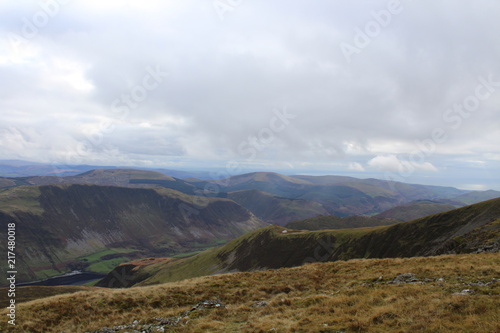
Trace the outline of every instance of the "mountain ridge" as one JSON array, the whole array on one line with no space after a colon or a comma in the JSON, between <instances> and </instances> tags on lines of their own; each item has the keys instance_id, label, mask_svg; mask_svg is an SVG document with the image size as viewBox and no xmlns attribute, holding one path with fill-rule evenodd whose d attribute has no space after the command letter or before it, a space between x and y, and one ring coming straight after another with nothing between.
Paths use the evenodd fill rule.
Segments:
<instances>
[{"instance_id":1,"label":"mountain ridge","mask_svg":"<svg viewBox=\"0 0 500 333\"><path fill-rule=\"evenodd\" d=\"M143 256L174 253L192 248L204 248L213 246L214 242L227 241L246 232L265 225L245 208L230 200L221 198L205 198L204 206L196 205L198 198L173 190L164 188L142 189L108 186L74 184L22 186L0 191L0 226L15 223L18 236L17 258L23 264L19 266L19 281L28 281L36 278L38 271L50 271L52 275L86 265L81 259L105 250L116 249L114 253L119 254L123 252L139 253ZM5 236L7 228L0 230L1 235ZM109 260L110 265L117 261Z\"/></svg>"},{"instance_id":2,"label":"mountain ridge","mask_svg":"<svg viewBox=\"0 0 500 333\"><path fill-rule=\"evenodd\" d=\"M130 284L145 285L174 281L201 276L228 272L249 271L260 269L276 269L301 265L308 262L345 260L360 258L385 258L408 257L488 251L496 252L500 250L500 198L499 198L418 219L389 226L336 230L304 231L292 230L274 225L255 230L229 242L225 245L173 263L139 267L137 273L141 277L136 281L133 273L130 277ZM120 287L109 282L111 274L100 283L101 286Z\"/></svg>"}]
</instances>

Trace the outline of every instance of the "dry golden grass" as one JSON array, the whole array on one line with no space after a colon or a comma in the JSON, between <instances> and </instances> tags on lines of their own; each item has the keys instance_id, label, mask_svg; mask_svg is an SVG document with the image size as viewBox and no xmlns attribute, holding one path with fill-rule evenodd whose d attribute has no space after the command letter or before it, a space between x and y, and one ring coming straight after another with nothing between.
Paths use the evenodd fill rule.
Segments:
<instances>
[{"instance_id":1,"label":"dry golden grass","mask_svg":"<svg viewBox=\"0 0 500 333\"><path fill-rule=\"evenodd\" d=\"M220 298L224 307L191 312L184 322L184 326L166 327L166 332L450 332L500 332L500 281L494 280L500 277L500 254L473 254L465 255L402 259L365 259L312 264L294 268L212 276L153 286L114 290L101 289L51 297L20 304L17 309L17 324L15 329L6 325L5 310L1 312L0 332L84 332L104 327L130 323L135 319L150 320L154 317L177 316L198 303L209 299ZM400 274L409 272L414 273L418 279L430 279L423 283L394 285L386 283ZM465 289L473 289L470 295L453 295ZM268 306L256 307L255 303L266 300ZM493 282L487 285L477 285L477 282Z\"/></svg>"},{"instance_id":2,"label":"dry golden grass","mask_svg":"<svg viewBox=\"0 0 500 333\"><path fill-rule=\"evenodd\" d=\"M18 303L31 301L37 299L63 294L74 293L74 292L83 291L95 290L95 287L81 286L73 286L70 285L66 286L54 286L50 287L46 286L25 286L16 288L16 302ZM0 295L7 295L9 288L3 286L0 290ZM1 300L0 305L2 308L9 305L7 298Z\"/></svg>"}]
</instances>

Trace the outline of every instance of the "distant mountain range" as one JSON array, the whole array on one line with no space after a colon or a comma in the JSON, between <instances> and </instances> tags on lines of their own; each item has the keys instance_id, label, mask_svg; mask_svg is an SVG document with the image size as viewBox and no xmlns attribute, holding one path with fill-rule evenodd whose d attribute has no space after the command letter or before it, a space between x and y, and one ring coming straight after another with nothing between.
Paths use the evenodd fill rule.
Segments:
<instances>
[{"instance_id":1,"label":"distant mountain range","mask_svg":"<svg viewBox=\"0 0 500 333\"><path fill-rule=\"evenodd\" d=\"M128 169L93 169L76 175L64 176L0 177L0 226L16 221L20 237L19 258L25 275L19 278L27 280L56 275L75 268L107 273L119 263L148 256L173 256L188 252L197 252L226 242L247 232L269 224L286 225L293 221L293 228L310 230L347 228L386 225L448 210L478 201L500 196L500 192L492 191L474 192L445 187L409 184L373 179L362 179L340 176L288 176L267 172L250 173L219 180L204 180L193 178L180 179L155 171ZM8 229L2 227L1 235Z\"/></svg>"},{"instance_id":2,"label":"distant mountain range","mask_svg":"<svg viewBox=\"0 0 500 333\"><path fill-rule=\"evenodd\" d=\"M83 166L61 172L0 178L0 256L7 257L7 224L16 224L16 282L31 281L75 270L82 270L107 274L97 285L108 288L144 287L117 291L102 288L74 286L46 287L17 287L16 305L22 329L33 331L121 332L125 330L192 331L273 331L277 323L294 331L343 332L429 329L428 322L437 318L431 329L448 331L473 330L495 331L497 282L498 253L500 249L500 191L465 191L450 187L431 186L338 176L289 176L268 172L255 172L222 179L150 170L103 168L85 170ZM11 167L19 172L40 171L45 167L11 161ZM0 322L0 331L15 331L5 322ZM4 308L3 317L11 310Z\"/></svg>"},{"instance_id":3,"label":"distant mountain range","mask_svg":"<svg viewBox=\"0 0 500 333\"><path fill-rule=\"evenodd\" d=\"M214 179L222 178L217 176L216 170L212 171L197 171L193 170L189 171L158 168L145 168L117 166L76 165L52 164L39 163L19 160L0 160L0 177L20 177L43 176L72 176L96 169L135 169L160 172L177 178L190 178Z\"/></svg>"},{"instance_id":4,"label":"distant mountain range","mask_svg":"<svg viewBox=\"0 0 500 333\"><path fill-rule=\"evenodd\" d=\"M374 179L362 179L340 176L289 176L268 172L249 173L219 180L203 180L192 178L181 179L154 171L127 169L94 169L77 175L69 176L34 176L28 177L0 178L0 187L8 187L24 185L85 184L123 186L121 187L145 188L164 187L180 191L186 194L207 197L216 197L229 198L239 203L266 222L282 225L295 220L322 215L348 216L355 215L373 215L415 200L438 200L442 203L458 206L483 201L500 196L499 191L467 191L449 187L410 184Z\"/></svg>"}]
</instances>

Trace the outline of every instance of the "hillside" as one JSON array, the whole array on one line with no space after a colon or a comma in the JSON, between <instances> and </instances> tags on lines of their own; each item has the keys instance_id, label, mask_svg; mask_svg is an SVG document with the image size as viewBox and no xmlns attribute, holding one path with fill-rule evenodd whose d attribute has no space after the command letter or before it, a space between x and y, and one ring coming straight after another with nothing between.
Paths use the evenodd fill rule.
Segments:
<instances>
[{"instance_id":1,"label":"hillside","mask_svg":"<svg viewBox=\"0 0 500 333\"><path fill-rule=\"evenodd\" d=\"M6 320L0 321L0 331L5 332L44 332L49 333L72 332L120 333L137 331L193 333L212 332L396 332L500 332L498 309L500 298L500 256L497 252L476 254L400 259L364 259L310 264L293 268L219 275L153 286L117 290L101 288L45 298L17 304L16 328L7 325ZM7 309L0 309L0 316L5 317Z\"/></svg>"},{"instance_id":2,"label":"hillside","mask_svg":"<svg viewBox=\"0 0 500 333\"><path fill-rule=\"evenodd\" d=\"M222 192L230 192L254 189L281 197L292 199L300 199L319 203L332 215L342 216L372 214L377 213L414 200L420 200L449 199L469 192L450 187L446 187L410 184L374 179L359 179L351 177L337 176L286 176L275 173L257 172L230 177L222 180L215 181L219 186Z\"/></svg>"},{"instance_id":3,"label":"hillside","mask_svg":"<svg viewBox=\"0 0 500 333\"><path fill-rule=\"evenodd\" d=\"M286 228L301 230L311 230L309 231L318 230L341 229L373 227L378 226L384 226L398 223L402 221L391 218L384 218L360 216L339 217L332 215L326 216L319 216L302 220L293 221L287 224Z\"/></svg>"},{"instance_id":4,"label":"hillside","mask_svg":"<svg viewBox=\"0 0 500 333\"><path fill-rule=\"evenodd\" d=\"M102 185L126 187L141 188L164 187L180 191L187 194L193 194L197 191L195 186L183 180L171 177L159 172L131 169L94 169L77 175L64 177L56 176L37 176L17 178L12 179L18 185L48 185L71 184L83 184Z\"/></svg>"},{"instance_id":5,"label":"hillside","mask_svg":"<svg viewBox=\"0 0 500 333\"><path fill-rule=\"evenodd\" d=\"M201 250L220 244L261 226L265 225L247 210L233 201L219 198L206 198L202 207L199 199L173 190L159 188L155 189L139 189L110 186L82 185L51 185L47 186L20 186L0 191L0 220L1 254L6 248L4 241L8 223L16 223L19 282L54 275L68 270L85 268L92 271L107 272L121 262L144 256L167 256L182 252Z\"/></svg>"},{"instance_id":6,"label":"hillside","mask_svg":"<svg viewBox=\"0 0 500 333\"><path fill-rule=\"evenodd\" d=\"M43 176L8 178L0 178L0 188L25 185L91 184L139 188L150 188L161 187L173 189L191 195L227 197L230 193L255 190L273 195L259 197L260 205L252 204L243 194L234 195L240 202L263 218L274 223L283 224L292 220L310 217L320 214L341 216L362 215L373 215L415 200L434 200L453 199L465 194L460 202L475 203L481 198L490 199L496 191L474 192L449 187L408 184L376 179L359 179L351 177L337 176L287 176L270 172L257 172L238 175L218 180L202 180L193 178L179 179L152 170L116 169L96 169L72 176ZM278 207L274 215L268 208ZM282 199L303 201L286 202ZM250 192L248 195L257 196L256 192ZM293 219L288 214L297 215Z\"/></svg>"},{"instance_id":7,"label":"hillside","mask_svg":"<svg viewBox=\"0 0 500 333\"><path fill-rule=\"evenodd\" d=\"M436 201L426 200L418 200L392 208L381 213L376 215L376 217L381 218L387 218L396 219L402 221L408 221L416 219L430 215L440 213L457 208L457 206L448 203L444 203Z\"/></svg>"},{"instance_id":8,"label":"hillside","mask_svg":"<svg viewBox=\"0 0 500 333\"><path fill-rule=\"evenodd\" d=\"M138 267L118 267L102 281L101 286L124 287L119 281L108 282L118 274L127 276L127 287L135 284L142 285L178 281L183 279L218 273L298 266L308 262L344 260L358 258L384 258L425 256L452 253L466 253L486 251L500 251L500 198L411 221L388 226L354 229L311 231L288 230L274 225L259 229L242 236L221 247L209 250L189 258Z\"/></svg>"},{"instance_id":9,"label":"hillside","mask_svg":"<svg viewBox=\"0 0 500 333\"><path fill-rule=\"evenodd\" d=\"M315 216L328 214L327 210L320 204L315 202L297 199L290 199L280 197L256 190L242 190L228 193L227 198L231 199L246 208L263 221L274 224L283 225L291 221L296 220L303 219Z\"/></svg>"},{"instance_id":10,"label":"hillside","mask_svg":"<svg viewBox=\"0 0 500 333\"><path fill-rule=\"evenodd\" d=\"M464 203L465 204L472 204L500 197L500 191L488 190L486 191L475 191L463 194L455 198L455 199L460 201Z\"/></svg>"}]
</instances>

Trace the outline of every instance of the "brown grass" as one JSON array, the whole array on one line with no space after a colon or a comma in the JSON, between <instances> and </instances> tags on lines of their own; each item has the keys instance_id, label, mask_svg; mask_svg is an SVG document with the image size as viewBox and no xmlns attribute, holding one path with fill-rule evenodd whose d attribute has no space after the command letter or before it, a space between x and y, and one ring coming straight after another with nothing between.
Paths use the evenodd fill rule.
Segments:
<instances>
[{"instance_id":1,"label":"brown grass","mask_svg":"<svg viewBox=\"0 0 500 333\"><path fill-rule=\"evenodd\" d=\"M0 332L85 332L102 327L130 323L135 319L147 320L157 317L177 316L202 301L220 297L224 307L191 312L184 326L166 327L167 332L396 332L500 332L500 281L494 280L500 277L500 254L475 254L403 259L366 259L313 264L286 269L218 275L153 286L114 290L100 289L66 295L60 295L20 304L17 309L17 323L16 330L6 324L5 309L1 313ZM399 274L412 272L420 279L430 279L423 283L395 285L386 283ZM470 295L453 295L465 289L473 289ZM254 305L261 301L266 301L268 306L258 307Z\"/></svg>"}]
</instances>

